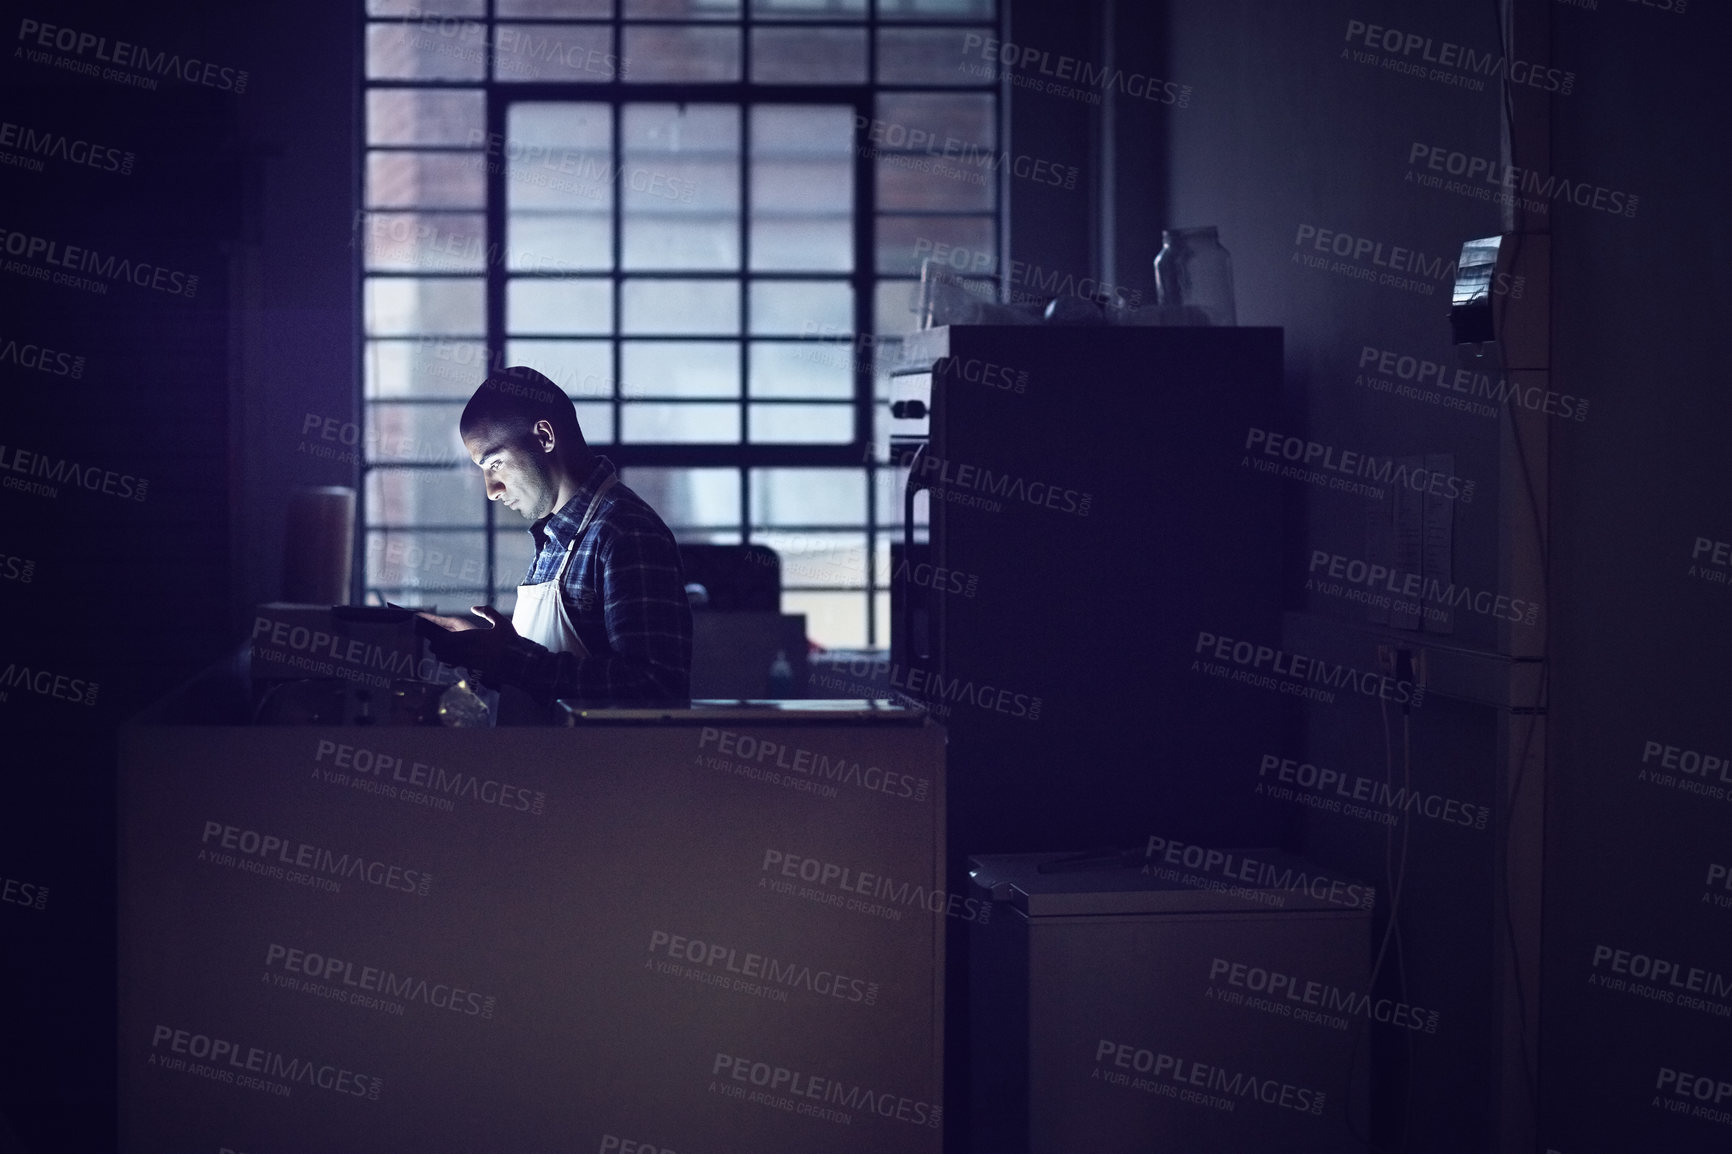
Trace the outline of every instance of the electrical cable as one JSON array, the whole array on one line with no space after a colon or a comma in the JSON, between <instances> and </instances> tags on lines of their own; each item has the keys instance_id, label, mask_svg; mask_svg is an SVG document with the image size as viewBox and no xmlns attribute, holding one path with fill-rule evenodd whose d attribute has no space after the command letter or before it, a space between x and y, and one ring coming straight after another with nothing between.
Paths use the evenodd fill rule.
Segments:
<instances>
[{"instance_id":1,"label":"electrical cable","mask_svg":"<svg viewBox=\"0 0 1732 1154\"><path fill-rule=\"evenodd\" d=\"M1391 940L1396 943L1397 987L1404 1001L1406 994L1406 975L1398 919L1402 891L1405 879L1411 812L1403 806L1402 843L1398 867L1395 858L1393 823L1385 826L1384 856L1386 892L1390 895L1385 930L1367 982L1367 996L1374 992ZM1379 707L1385 746L1384 779L1386 794L1394 788L1394 756L1387 701L1380 698ZM1400 1149L1407 1149L1413 1088L1413 1038L1407 1037L1408 1066L1402 1118ZM1369 1026L1364 1022L1357 1022L1350 1040L1350 1057L1346 1083L1351 1090L1361 1037L1369 1043ZM1404 791L1411 788L1411 735L1409 706L1403 705ZM1347 1118L1350 1135L1368 1150L1376 1150L1369 1136L1358 1133L1350 1111Z\"/></svg>"},{"instance_id":2,"label":"electrical cable","mask_svg":"<svg viewBox=\"0 0 1732 1154\"><path fill-rule=\"evenodd\" d=\"M1516 829L1512 814L1519 799L1540 717L1548 706L1551 647L1550 617L1539 657L1541 664L1540 677L1508 795L1504 800L1499 860L1505 933L1510 952L1518 1019L1518 1050L1522 1065L1523 1083L1530 1109L1537 1118L1538 1088L1527 1029L1527 992L1523 981L1521 956L1513 912L1511 871L1509 867L1510 841ZM1506 400L1506 416L1530 510L1541 572L1542 597L1548 608L1553 603L1549 545L1531 467L1515 413ZM1511 168L1521 171L1517 158L1517 139L1512 90L1507 67L1500 83L1502 112ZM1508 0L1492 0L1504 60L1509 59ZM1494 336L1504 333L1509 306L1508 295L1500 308L1494 294ZM1511 251L1511 268L1517 267L1526 231L1517 229ZM1506 380L1510 370L1499 345L1498 368Z\"/></svg>"}]
</instances>

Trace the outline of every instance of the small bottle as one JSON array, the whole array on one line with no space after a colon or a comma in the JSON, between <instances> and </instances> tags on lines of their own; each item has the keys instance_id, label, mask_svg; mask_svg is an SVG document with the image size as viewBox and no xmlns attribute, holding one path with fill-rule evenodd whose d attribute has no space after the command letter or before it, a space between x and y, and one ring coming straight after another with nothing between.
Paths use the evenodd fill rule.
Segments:
<instances>
[{"instance_id":1,"label":"small bottle","mask_svg":"<svg viewBox=\"0 0 1732 1154\"><path fill-rule=\"evenodd\" d=\"M1237 323L1229 252L1219 243L1217 227L1163 230L1163 248L1153 263L1159 305L1178 319L1169 323L1231 326Z\"/></svg>"},{"instance_id":2,"label":"small bottle","mask_svg":"<svg viewBox=\"0 0 1732 1154\"><path fill-rule=\"evenodd\" d=\"M768 687L768 698L774 700L787 699L793 697L793 670L784 650L778 650L769 670Z\"/></svg>"}]
</instances>

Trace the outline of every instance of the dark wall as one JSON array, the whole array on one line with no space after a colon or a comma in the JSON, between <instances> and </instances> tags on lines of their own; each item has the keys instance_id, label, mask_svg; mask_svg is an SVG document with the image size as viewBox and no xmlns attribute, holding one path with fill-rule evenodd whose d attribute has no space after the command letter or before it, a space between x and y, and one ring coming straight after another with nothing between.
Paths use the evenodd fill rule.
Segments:
<instances>
[{"instance_id":1,"label":"dark wall","mask_svg":"<svg viewBox=\"0 0 1732 1154\"><path fill-rule=\"evenodd\" d=\"M245 40L273 69L242 108L251 182L245 243L237 253L233 379L238 509L246 511L239 526L232 621L243 629L253 605L280 597L285 514L290 491L300 486L357 485L360 417L355 384L357 356L357 229L360 111L357 16L350 5L331 4L304 11L290 6L245 13ZM325 439L326 421L338 422L336 444Z\"/></svg>"},{"instance_id":2,"label":"dark wall","mask_svg":"<svg viewBox=\"0 0 1732 1154\"><path fill-rule=\"evenodd\" d=\"M1459 611L1450 632L1409 631L1414 647L1471 670L1411 713L1313 708L1304 748L1281 752L1351 774L1401 774L1403 720L1411 726L1413 783L1493 811L1485 832L1414 820L1399 914L1400 975L1386 965L1380 988L1441 1011L1441 1029L1381 1052L1381 1134L1426 1150L1495 1149L1500 1123L1527 1109L1504 1012L1510 999L1540 1000L1542 1037L1520 1037L1541 1084L1541 1150L1722 1149L1724 1123L1674 1112L1668 1069L1732 1084L1723 998L1711 997L1728 929L1724 800L1639 778L1646 743L1725 754L1726 551L1709 578L1689 571L1699 539L1732 539L1720 469L1726 432L1726 346L1716 321L1727 306L1723 65L1726 11L1702 5L1517 3L1516 59L1540 57L1574 78L1545 103L1538 136L1518 112L1515 157L1583 187L1578 204L1557 195L1529 221L1552 236L1552 292L1504 302L1506 319L1538 316L1550 333L1551 375L1532 379L1586 405L1523 417L1537 502L1548 511L1549 563L1533 567L1511 559L1532 540L1512 511L1528 499L1510 416L1444 407L1445 390L1378 369L1382 352L1501 377L1500 350L1479 361L1451 346L1446 283L1395 247L1449 260L1462 240L1505 230L1495 202L1425 182L1430 149L1498 162L1504 137L1499 93L1403 71L1423 54L1366 49L1354 21L1499 55L1498 4L1247 1L1169 4L1168 75L1197 89L1193 105L1165 118L1166 218L1173 225L1217 224L1234 260L1240 322L1286 328L1290 433L1340 449L1385 454L1448 453L1475 495L1446 509L1453 582L1535 602L1544 634ZM1306 586L1312 551L1366 558L1372 503L1288 480L1304 501L1302 548L1289 556L1289 644L1301 637L1367 663L1390 634L1362 608ZM1543 982L1516 990L1498 978L1510 961L1503 938L1507 766L1529 737L1546 749ZM1302 848L1312 855L1384 881L1386 837L1379 828L1313 809ZM1597 945L1678 963L1679 978L1646 997L1589 986L1621 963L1594 960ZM1545 656L1546 681L1500 702L1490 691L1519 684L1510 655ZM1373 243L1370 256L1317 245L1323 229ZM1543 723L1507 707L1533 704L1542 683L1550 714ZM1510 859L1538 853L1537 839L1518 824ZM1686 1008L1687 984L1696 983L1722 1008ZM1380 281L1404 265L1423 288ZM1709 786L1720 780L1699 770L1675 776ZM1515 1080L1499 1087L1499 1052Z\"/></svg>"},{"instance_id":3,"label":"dark wall","mask_svg":"<svg viewBox=\"0 0 1732 1154\"><path fill-rule=\"evenodd\" d=\"M1641 196L1636 217L1605 223L1595 214L1557 215L1557 367L1600 407L1580 433L1559 444L1552 558L1556 602L1555 759L1550 777L1542 1088L1549 1108L1546 1142L1564 1152L1634 1147L1719 1151L1732 1135L1731 890L1725 889L1732 774L1702 767L1695 754L1724 758L1729 747L1727 653L1732 650L1727 553L1711 545L1732 538L1732 504L1724 478L1725 447L1732 425L1727 389L1732 356L1722 319L1732 304L1727 217L1729 102L1722 56L1732 25L1724 5L1600 5L1605 11L1557 21L1557 50L1592 78L1555 133L1555 166ZM1678 966L1678 973L1647 974L1637 955ZM1676 1113L1674 1107L1718 1109L1718 1118ZM1692 1076L1685 1096L1665 1070Z\"/></svg>"},{"instance_id":4,"label":"dark wall","mask_svg":"<svg viewBox=\"0 0 1732 1154\"><path fill-rule=\"evenodd\" d=\"M4 23L13 46L0 69L6 262L0 274L0 474L8 484L0 493L0 726L6 733L5 801L0 804L0 875L10 883L0 915L0 973L9 992L0 1016L0 1113L30 1151L113 1148L114 748L119 724L239 643L247 605L275 596L284 493L295 484L353 483L352 471L296 452L303 412L353 416L353 285L348 241L354 170L352 51L355 15L342 5L258 9L185 1L143 9L113 3L10 5ZM182 59L183 78L122 64L119 71L156 80L155 89L100 75L123 43Z\"/></svg>"},{"instance_id":5,"label":"dark wall","mask_svg":"<svg viewBox=\"0 0 1732 1154\"><path fill-rule=\"evenodd\" d=\"M1492 203L1419 187L1407 177L1416 142L1497 158L1501 114L1494 84L1479 92L1403 75L1347 57L1349 21L1396 27L1485 50L1498 44L1493 5L1338 3L1173 3L1165 49L1167 75L1195 89L1190 105L1166 117L1167 227L1217 226L1233 261L1239 323L1278 325L1286 330L1287 405L1280 435L1379 458L1452 453L1451 474L1476 483L1471 501L1430 501L1429 513L1443 524L1454 562L1447 578L1479 588L1500 588L1497 515L1500 421L1378 391L1361 382L1366 349L1457 367L1447 322L1450 264L1462 240L1501 232L1499 209ZM1439 1031L1408 1046L1394 1031L1370 1033L1357 1053L1359 1079L1375 1069L1375 1137L1393 1143L1405 1117L1439 1149L1489 1149L1497 1105L1491 1059L1495 1046L1493 833L1436 821L1410 821L1404 830L1285 801L1276 808L1299 809L1305 832L1293 849L1378 885L1385 897L1381 935L1399 882L1398 926L1378 975L1379 992L1439 1012ZM1489 808L1496 785L1498 712L1488 705L1437 696L1411 712L1372 698L1309 707L1302 746L1269 737L1266 753ZM1272 544L1267 563L1288 573L1289 648L1374 670L1383 633L1365 608L1306 586L1312 551L1369 562L1383 555L1370 519L1392 526L1394 498L1372 499L1311 484L1270 479L1288 489L1297 511L1288 549ZM1499 638L1491 620L1460 615L1451 634L1409 638L1496 650ZM1411 726L1412 767L1404 772L1402 724ZM1222 456L1258 449L1247 441L1221 447ZM1268 807L1267 795L1243 799L1247 807Z\"/></svg>"}]
</instances>

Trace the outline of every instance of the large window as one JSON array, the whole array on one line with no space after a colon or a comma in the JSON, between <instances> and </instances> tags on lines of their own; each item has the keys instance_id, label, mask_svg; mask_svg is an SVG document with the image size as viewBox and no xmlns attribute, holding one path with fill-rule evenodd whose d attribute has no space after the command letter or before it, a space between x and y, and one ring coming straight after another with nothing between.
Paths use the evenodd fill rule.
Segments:
<instances>
[{"instance_id":1,"label":"large window","mask_svg":"<svg viewBox=\"0 0 1732 1154\"><path fill-rule=\"evenodd\" d=\"M901 532L897 480L887 461L882 403L899 336L911 328L920 257L931 252L968 251L972 270L995 271L1001 175L997 84L970 67L969 49L996 32L995 0L368 0L365 21L365 166L356 224L363 305L365 588L404 604L511 606L532 552L524 521L488 502L454 431L460 407L491 367L527 363L561 384L574 399L586 436L660 512L683 543L762 543L782 554L785 611L807 613L810 636L828 647L887 644L889 545Z\"/></svg>"}]
</instances>

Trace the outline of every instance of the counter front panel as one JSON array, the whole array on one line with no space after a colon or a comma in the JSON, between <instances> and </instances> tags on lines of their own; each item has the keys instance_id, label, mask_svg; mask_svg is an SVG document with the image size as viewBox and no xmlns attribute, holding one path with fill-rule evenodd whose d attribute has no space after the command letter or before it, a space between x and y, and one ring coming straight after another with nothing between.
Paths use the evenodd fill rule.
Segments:
<instances>
[{"instance_id":1,"label":"counter front panel","mask_svg":"<svg viewBox=\"0 0 1732 1154\"><path fill-rule=\"evenodd\" d=\"M943 730L933 725L775 726L732 720L716 724L465 731L412 729L134 727L122 752L120 1068L123 1148L141 1154L193 1150L410 1152L604 1150L837 1152L939 1150L943 927L972 907L943 893Z\"/></svg>"}]
</instances>

